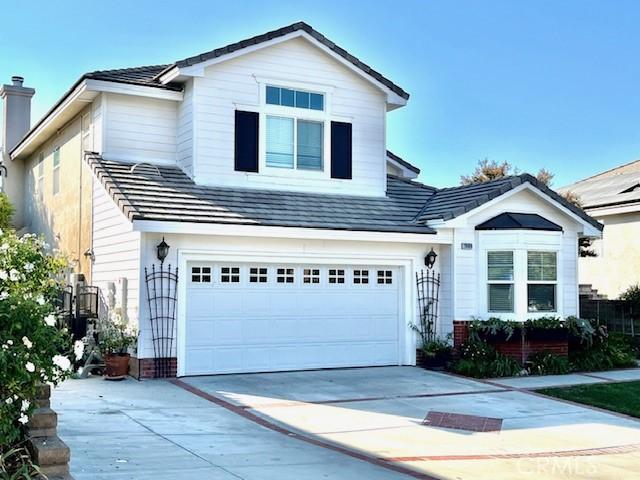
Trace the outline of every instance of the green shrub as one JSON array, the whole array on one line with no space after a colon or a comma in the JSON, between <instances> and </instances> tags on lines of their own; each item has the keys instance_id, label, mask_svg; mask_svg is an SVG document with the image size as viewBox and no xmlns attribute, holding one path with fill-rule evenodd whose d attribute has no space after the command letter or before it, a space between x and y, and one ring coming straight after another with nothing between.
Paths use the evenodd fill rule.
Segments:
<instances>
[{"instance_id":1,"label":"green shrub","mask_svg":"<svg viewBox=\"0 0 640 480\"><path fill-rule=\"evenodd\" d=\"M566 374L571 370L571 366L567 358L553 354L549 352L538 352L529 356L528 361L530 364L529 370L531 374L538 375L553 375Z\"/></svg>"},{"instance_id":2,"label":"green shrub","mask_svg":"<svg viewBox=\"0 0 640 480\"><path fill-rule=\"evenodd\" d=\"M41 478L39 468L33 464L28 451L23 447L12 448L0 453L0 480L28 480L37 478Z\"/></svg>"},{"instance_id":3,"label":"green shrub","mask_svg":"<svg viewBox=\"0 0 640 480\"><path fill-rule=\"evenodd\" d=\"M462 345L460 349L461 358L456 361L451 366L452 371L459 374L476 378L488 378L512 376L519 374L522 370L522 366L514 359L498 353L492 346L485 342L481 341L474 341Z\"/></svg>"},{"instance_id":4,"label":"green shrub","mask_svg":"<svg viewBox=\"0 0 640 480\"><path fill-rule=\"evenodd\" d=\"M14 207L10 202L6 193L0 191L0 229L5 230L9 230L11 227L11 221L14 211Z\"/></svg>"},{"instance_id":5,"label":"green shrub","mask_svg":"<svg viewBox=\"0 0 640 480\"><path fill-rule=\"evenodd\" d=\"M60 289L61 274L65 265L63 259L49 253L43 240L31 235L18 237L13 231L0 231L0 453L7 453L10 448L23 440L25 425L34 408L37 386L40 382L48 382L55 385L71 374L69 356L72 349L70 337L59 325L56 315L56 303Z\"/></svg>"},{"instance_id":6,"label":"green shrub","mask_svg":"<svg viewBox=\"0 0 640 480\"><path fill-rule=\"evenodd\" d=\"M525 327L533 329L548 330L562 328L566 326L564 322L559 317L553 316L544 316L533 319L530 319L524 322Z\"/></svg>"},{"instance_id":7,"label":"green shrub","mask_svg":"<svg viewBox=\"0 0 640 480\"><path fill-rule=\"evenodd\" d=\"M521 324L514 321L504 320L494 317L492 317L487 320L475 320L470 323L469 328L469 342L482 342L483 340L480 336L494 336L503 334L507 341L513 336L516 329L520 328Z\"/></svg>"},{"instance_id":8,"label":"green shrub","mask_svg":"<svg viewBox=\"0 0 640 480\"><path fill-rule=\"evenodd\" d=\"M573 342L584 347L590 347L593 343L594 337L596 334L596 323L585 319L582 319L572 316L566 318L566 324L569 331L570 340L573 340Z\"/></svg>"},{"instance_id":9,"label":"green shrub","mask_svg":"<svg viewBox=\"0 0 640 480\"><path fill-rule=\"evenodd\" d=\"M635 356L629 346L617 340L613 337L593 345L592 347L575 351L570 351L569 359L574 370L579 371L601 371L616 368L623 368L636 366Z\"/></svg>"}]
</instances>

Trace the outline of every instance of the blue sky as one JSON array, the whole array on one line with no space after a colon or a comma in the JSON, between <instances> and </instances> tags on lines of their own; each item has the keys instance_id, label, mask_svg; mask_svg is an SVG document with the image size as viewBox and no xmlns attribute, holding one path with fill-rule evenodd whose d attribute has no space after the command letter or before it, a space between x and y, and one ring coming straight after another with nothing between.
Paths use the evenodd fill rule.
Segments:
<instances>
[{"instance_id":1,"label":"blue sky","mask_svg":"<svg viewBox=\"0 0 640 480\"><path fill-rule=\"evenodd\" d=\"M412 95L407 106L388 115L388 148L422 168L421 180L439 186L458 184L460 175L472 171L478 159L507 160L525 171L535 172L543 166L556 173L556 187L640 157L640 28L640 2L634 1L405 1L303 1L131 1L79 2L62 0L21 2L3 7L3 28L0 32L0 81L8 82L12 74L22 75L37 92L33 102L33 121L40 117L84 71L170 62L301 20L302 19L403 87Z\"/></svg>"}]
</instances>

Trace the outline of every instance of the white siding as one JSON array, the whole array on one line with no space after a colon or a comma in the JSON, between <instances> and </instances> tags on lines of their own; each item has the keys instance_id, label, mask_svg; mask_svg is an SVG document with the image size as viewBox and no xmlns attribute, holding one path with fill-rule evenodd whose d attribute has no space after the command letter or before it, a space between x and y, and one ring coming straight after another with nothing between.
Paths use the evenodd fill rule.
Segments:
<instances>
[{"instance_id":1,"label":"white siding","mask_svg":"<svg viewBox=\"0 0 640 480\"><path fill-rule=\"evenodd\" d=\"M386 167L385 128L386 105L383 93L303 39L297 38L208 67L204 77L194 78L194 108L196 180L200 184L358 194L363 195L384 195L386 184ZM258 110L260 106L260 78L266 81L310 82L333 87L330 103L332 119L353 123L353 180L339 180L309 175L301 175L299 171L272 169L255 175L234 171L234 110L239 109ZM325 161L325 170L331 167Z\"/></svg>"},{"instance_id":2,"label":"white siding","mask_svg":"<svg viewBox=\"0 0 640 480\"><path fill-rule=\"evenodd\" d=\"M178 129L178 102L129 95L107 94L106 103L106 112L104 148L103 154L105 158L138 162L150 162L164 164L176 164L176 136Z\"/></svg>"},{"instance_id":3,"label":"white siding","mask_svg":"<svg viewBox=\"0 0 640 480\"><path fill-rule=\"evenodd\" d=\"M580 224L532 192L524 190L505 198L469 217L465 225L455 229L453 246L454 256L454 320L469 320L474 317L486 315L482 307L486 302L485 260L484 252L489 245L499 245L507 249L544 247L549 248L557 244L559 269L558 315L564 317L578 314L578 254L577 243ZM536 213L563 227L563 232L557 235L535 232L503 232L492 237L475 230L475 226L504 212ZM461 243L472 243L472 250L461 250Z\"/></svg>"},{"instance_id":4,"label":"white siding","mask_svg":"<svg viewBox=\"0 0 640 480\"><path fill-rule=\"evenodd\" d=\"M177 150L177 165L190 176L194 175L193 166L194 133L193 126L193 81L187 81L184 86L184 94L183 101L179 103L178 108Z\"/></svg>"},{"instance_id":5,"label":"white siding","mask_svg":"<svg viewBox=\"0 0 640 480\"><path fill-rule=\"evenodd\" d=\"M140 266L140 233L132 231L132 224L125 217L104 189L98 180L94 178L93 187L93 250L95 257L92 268L92 283L100 288L105 303L108 293L108 283L113 282L117 285L120 278L127 278L127 312L129 320L135 323L138 317L139 284Z\"/></svg>"}]
</instances>

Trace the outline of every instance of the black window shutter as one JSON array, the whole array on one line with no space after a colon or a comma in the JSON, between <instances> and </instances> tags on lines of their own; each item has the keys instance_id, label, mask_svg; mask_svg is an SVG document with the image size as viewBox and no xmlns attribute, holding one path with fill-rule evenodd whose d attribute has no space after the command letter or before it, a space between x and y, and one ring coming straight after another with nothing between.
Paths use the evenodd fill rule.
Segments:
<instances>
[{"instance_id":1,"label":"black window shutter","mask_svg":"<svg viewBox=\"0 0 640 480\"><path fill-rule=\"evenodd\" d=\"M335 122L331 121L331 178L352 179L352 124L343 122Z\"/></svg>"},{"instance_id":2,"label":"black window shutter","mask_svg":"<svg viewBox=\"0 0 640 480\"><path fill-rule=\"evenodd\" d=\"M258 144L259 114L255 112L237 111L236 109L235 114L235 164L234 166L236 171L254 172L258 173Z\"/></svg>"}]
</instances>

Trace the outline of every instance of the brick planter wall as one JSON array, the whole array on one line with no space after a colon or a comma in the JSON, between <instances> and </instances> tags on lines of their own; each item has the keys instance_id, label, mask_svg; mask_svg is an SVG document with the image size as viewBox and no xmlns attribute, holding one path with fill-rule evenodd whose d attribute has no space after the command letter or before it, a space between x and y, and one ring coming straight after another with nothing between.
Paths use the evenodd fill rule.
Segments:
<instances>
[{"instance_id":1,"label":"brick planter wall","mask_svg":"<svg viewBox=\"0 0 640 480\"><path fill-rule=\"evenodd\" d=\"M151 358L147 358L139 359L135 357L131 357L130 362L130 370L129 374L136 379L147 379L156 378L156 374L155 359ZM177 358L174 357L169 360L169 377L176 377L177 373Z\"/></svg>"},{"instance_id":2,"label":"brick planter wall","mask_svg":"<svg viewBox=\"0 0 640 480\"><path fill-rule=\"evenodd\" d=\"M488 341L500 353L522 362L526 361L531 354L542 352L547 352L566 357L568 356L568 340L528 340L525 335L524 343L518 339L513 339L508 342L504 341ZM469 321L453 321L454 335L454 350L457 354L461 345L466 342L469 336Z\"/></svg>"}]
</instances>

